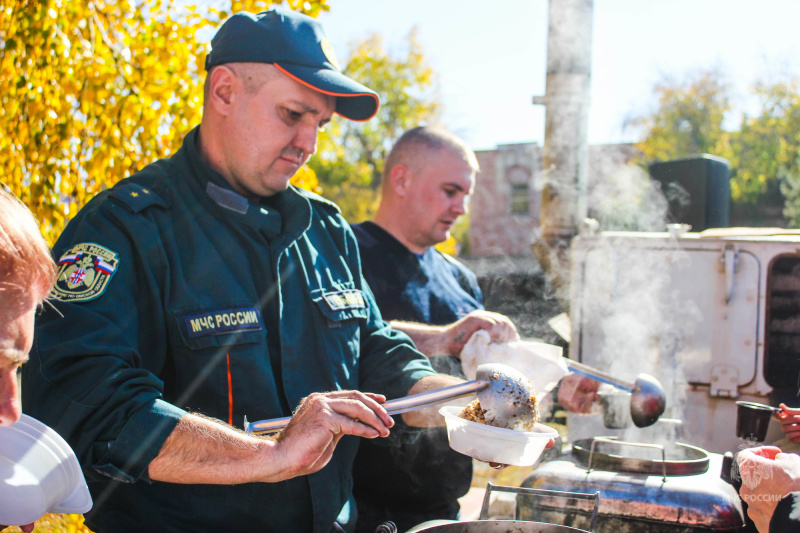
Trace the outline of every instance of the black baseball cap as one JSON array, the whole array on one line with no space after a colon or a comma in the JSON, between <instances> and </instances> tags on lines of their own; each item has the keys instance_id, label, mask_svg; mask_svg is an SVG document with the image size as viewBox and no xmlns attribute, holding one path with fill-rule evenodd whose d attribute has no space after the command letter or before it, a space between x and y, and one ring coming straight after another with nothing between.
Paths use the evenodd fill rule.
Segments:
<instances>
[{"instance_id":1,"label":"black baseball cap","mask_svg":"<svg viewBox=\"0 0 800 533\"><path fill-rule=\"evenodd\" d=\"M272 64L285 74L316 91L337 97L335 111L346 118L357 121L366 121L377 113L380 104L378 95L373 91L342 74L331 45L327 39L320 23L311 17L282 8L275 8L256 14L241 12L233 15L226 20L211 41L211 51L206 57L205 70L224 63L255 62Z\"/></svg>"}]
</instances>

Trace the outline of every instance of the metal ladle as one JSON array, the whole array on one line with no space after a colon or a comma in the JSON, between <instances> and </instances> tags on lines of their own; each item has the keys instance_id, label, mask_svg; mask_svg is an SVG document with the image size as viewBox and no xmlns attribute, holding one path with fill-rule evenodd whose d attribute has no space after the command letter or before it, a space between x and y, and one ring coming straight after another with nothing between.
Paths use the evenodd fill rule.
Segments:
<instances>
[{"instance_id":1,"label":"metal ladle","mask_svg":"<svg viewBox=\"0 0 800 533\"><path fill-rule=\"evenodd\" d=\"M478 366L475 380L432 391L387 401L382 405L391 416L444 403L450 400L477 393L482 407L488 421L512 428L517 420L525 420L529 417L533 417L533 407L529 398L533 395L532 386L521 373L510 367L500 364L490 363ZM283 417L253 422L248 422L245 417L244 426L246 432L263 435L276 432L287 426L292 417Z\"/></svg>"},{"instance_id":2,"label":"metal ladle","mask_svg":"<svg viewBox=\"0 0 800 533\"><path fill-rule=\"evenodd\" d=\"M633 383L622 381L596 369L572 360L566 360L567 367L574 372L594 380L611 385L617 388L631 393L630 407L631 418L636 426L641 428L649 426L656 422L665 410L666 403L663 388L657 379L647 374L641 373Z\"/></svg>"}]
</instances>

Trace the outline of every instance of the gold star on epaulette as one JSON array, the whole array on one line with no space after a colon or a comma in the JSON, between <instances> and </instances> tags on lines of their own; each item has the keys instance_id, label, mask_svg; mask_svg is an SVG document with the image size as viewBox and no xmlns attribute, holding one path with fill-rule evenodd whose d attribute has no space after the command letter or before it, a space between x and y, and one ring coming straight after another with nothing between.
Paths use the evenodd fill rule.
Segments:
<instances>
[{"instance_id":1,"label":"gold star on epaulette","mask_svg":"<svg viewBox=\"0 0 800 533\"><path fill-rule=\"evenodd\" d=\"M142 189L142 192L146 193L144 194L149 194L149 191L146 189Z\"/></svg>"},{"instance_id":2,"label":"gold star on epaulette","mask_svg":"<svg viewBox=\"0 0 800 533\"><path fill-rule=\"evenodd\" d=\"M131 196L134 197L138 197L138 193L136 192L131 192Z\"/></svg>"}]
</instances>

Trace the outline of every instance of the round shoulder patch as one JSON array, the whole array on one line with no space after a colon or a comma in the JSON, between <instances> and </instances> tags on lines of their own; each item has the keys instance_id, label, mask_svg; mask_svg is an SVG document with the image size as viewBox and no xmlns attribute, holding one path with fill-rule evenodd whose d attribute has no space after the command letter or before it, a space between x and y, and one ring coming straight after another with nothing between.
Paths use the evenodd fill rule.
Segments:
<instances>
[{"instance_id":1,"label":"round shoulder patch","mask_svg":"<svg viewBox=\"0 0 800 533\"><path fill-rule=\"evenodd\" d=\"M68 250L59 260L57 264L58 271L55 285L52 290L50 296L61 301L73 302L88 301L96 298L102 295L116 270L119 262L118 254L102 246L92 243L81 243Z\"/></svg>"}]
</instances>

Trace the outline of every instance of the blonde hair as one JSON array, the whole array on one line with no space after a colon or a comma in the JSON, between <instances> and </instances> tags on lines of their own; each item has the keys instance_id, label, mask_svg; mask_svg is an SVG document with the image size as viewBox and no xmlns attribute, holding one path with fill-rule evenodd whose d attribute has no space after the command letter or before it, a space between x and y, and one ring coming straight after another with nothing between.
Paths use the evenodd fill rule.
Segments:
<instances>
[{"instance_id":1,"label":"blonde hair","mask_svg":"<svg viewBox=\"0 0 800 533\"><path fill-rule=\"evenodd\" d=\"M40 232L33 214L19 199L0 186L0 291L15 289L27 292L35 290L42 294L46 294L55 282L56 268L49 249Z\"/></svg>"}]
</instances>

